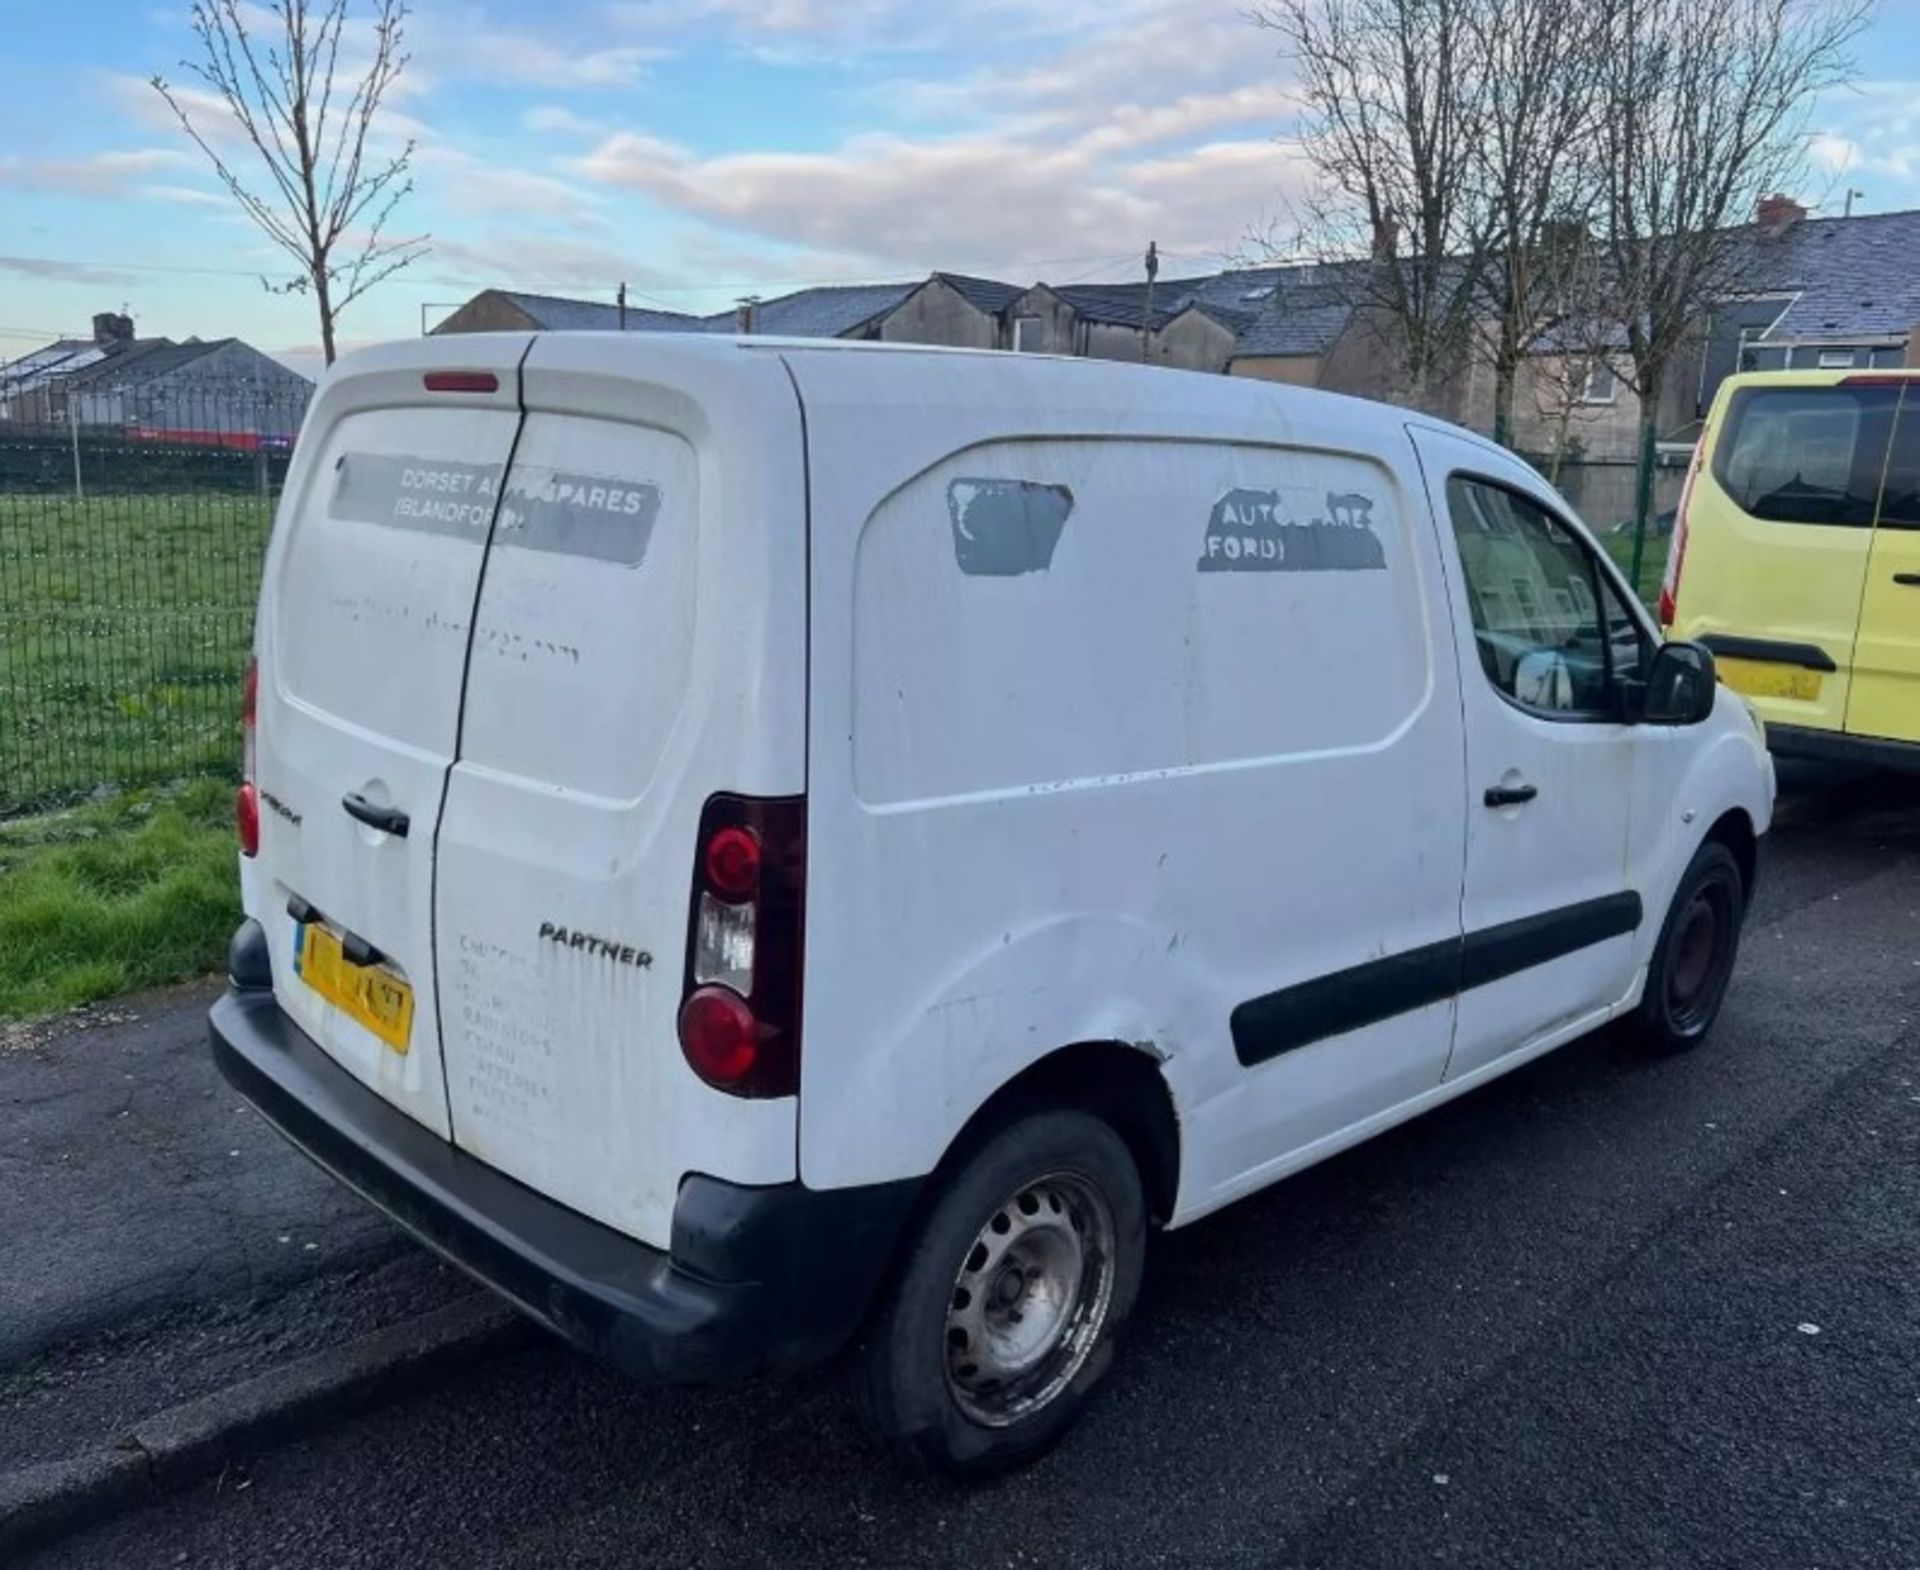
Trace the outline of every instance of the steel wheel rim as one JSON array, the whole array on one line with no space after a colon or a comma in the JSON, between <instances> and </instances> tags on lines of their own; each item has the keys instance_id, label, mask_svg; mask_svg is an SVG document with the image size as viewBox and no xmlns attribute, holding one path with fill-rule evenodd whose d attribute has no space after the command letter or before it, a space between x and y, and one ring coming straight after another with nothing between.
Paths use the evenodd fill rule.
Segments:
<instances>
[{"instance_id":1,"label":"steel wheel rim","mask_svg":"<svg viewBox=\"0 0 1920 1570\"><path fill-rule=\"evenodd\" d=\"M1676 923L1667 968L1667 997L1669 1013L1675 1027L1686 1034L1700 1030L1711 1017L1730 968L1731 901L1725 887L1715 881L1697 890Z\"/></svg>"},{"instance_id":2,"label":"steel wheel rim","mask_svg":"<svg viewBox=\"0 0 1920 1570\"><path fill-rule=\"evenodd\" d=\"M1005 1428L1046 1407L1068 1387L1084 1367L1108 1320L1114 1282L1115 1227L1110 1206L1096 1185L1076 1174L1058 1171L1024 1184L995 1208L964 1255L949 1298L944 1330L945 1377L954 1400L969 1419L986 1427Z\"/></svg>"}]
</instances>

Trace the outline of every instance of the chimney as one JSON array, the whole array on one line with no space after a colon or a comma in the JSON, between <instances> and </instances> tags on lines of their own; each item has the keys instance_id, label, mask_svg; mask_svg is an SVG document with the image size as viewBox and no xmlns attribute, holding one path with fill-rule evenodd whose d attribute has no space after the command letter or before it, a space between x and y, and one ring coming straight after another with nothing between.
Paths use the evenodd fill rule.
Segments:
<instances>
[{"instance_id":1,"label":"chimney","mask_svg":"<svg viewBox=\"0 0 1920 1570\"><path fill-rule=\"evenodd\" d=\"M1397 247L1399 224L1390 210L1372 221L1371 255L1376 261L1393 256Z\"/></svg>"},{"instance_id":2,"label":"chimney","mask_svg":"<svg viewBox=\"0 0 1920 1570\"><path fill-rule=\"evenodd\" d=\"M757 306L760 299L756 296L745 296L736 301L735 331L741 335L751 335L756 331L757 321Z\"/></svg>"},{"instance_id":3,"label":"chimney","mask_svg":"<svg viewBox=\"0 0 1920 1570\"><path fill-rule=\"evenodd\" d=\"M1770 235L1781 234L1808 216L1806 208L1788 196L1776 193L1762 198L1758 203L1756 221L1763 233Z\"/></svg>"},{"instance_id":4,"label":"chimney","mask_svg":"<svg viewBox=\"0 0 1920 1570\"><path fill-rule=\"evenodd\" d=\"M94 314L93 319L93 333L95 344L104 349L110 349L130 344L134 337L134 325L132 319L124 314L108 312Z\"/></svg>"}]
</instances>

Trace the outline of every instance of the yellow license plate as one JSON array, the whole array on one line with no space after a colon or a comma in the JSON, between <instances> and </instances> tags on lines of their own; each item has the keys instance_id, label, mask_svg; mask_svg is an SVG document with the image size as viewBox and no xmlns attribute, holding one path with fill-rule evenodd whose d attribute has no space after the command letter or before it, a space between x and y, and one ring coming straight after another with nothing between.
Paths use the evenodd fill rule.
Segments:
<instances>
[{"instance_id":1,"label":"yellow license plate","mask_svg":"<svg viewBox=\"0 0 1920 1570\"><path fill-rule=\"evenodd\" d=\"M295 969L303 981L402 1055L407 1052L414 1011L414 998L412 986L385 966L361 966L346 959L339 936L324 926L305 923L296 928Z\"/></svg>"},{"instance_id":2,"label":"yellow license plate","mask_svg":"<svg viewBox=\"0 0 1920 1570\"><path fill-rule=\"evenodd\" d=\"M1734 658L1721 658L1716 661L1717 672L1734 691L1753 697L1786 698L1809 701L1818 700L1823 679L1820 672L1783 664Z\"/></svg>"}]
</instances>

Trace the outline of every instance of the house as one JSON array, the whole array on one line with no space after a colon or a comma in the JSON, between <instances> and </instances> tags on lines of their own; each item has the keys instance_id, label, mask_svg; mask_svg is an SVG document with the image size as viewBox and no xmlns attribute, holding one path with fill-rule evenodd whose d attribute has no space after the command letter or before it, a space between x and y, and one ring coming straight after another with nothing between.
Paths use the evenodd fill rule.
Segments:
<instances>
[{"instance_id":1,"label":"house","mask_svg":"<svg viewBox=\"0 0 1920 1570\"><path fill-rule=\"evenodd\" d=\"M434 333L506 331L704 331L707 319L683 313L506 290L486 289L467 302L434 328Z\"/></svg>"},{"instance_id":2,"label":"house","mask_svg":"<svg viewBox=\"0 0 1920 1570\"><path fill-rule=\"evenodd\" d=\"M812 287L705 318L602 304L486 290L435 330L616 328L632 331L719 331L935 344L1135 361L1306 385L1391 401L1407 401L1403 370L1381 312L1367 301L1370 260L1242 267L1156 283L1021 285L946 272L894 283ZM1920 360L1920 211L1820 220L1783 196L1761 203L1737 268L1741 285L1702 319L1695 346L1663 392L1656 428L1676 464L1690 448L1721 380L1736 370L1818 366L1866 369ZM1638 451L1640 408L1621 371L1628 369L1622 334L1589 344L1557 329L1536 341L1516 380L1512 443L1522 451L1625 463ZM1483 431L1494 426L1495 379L1483 356L1465 356L1423 395L1432 411Z\"/></svg>"},{"instance_id":3,"label":"house","mask_svg":"<svg viewBox=\"0 0 1920 1570\"><path fill-rule=\"evenodd\" d=\"M61 340L0 367L0 424L17 429L72 428L93 434L249 448L287 445L297 433L313 384L238 338L174 340L137 337L131 317L111 312L95 315L93 338Z\"/></svg>"},{"instance_id":4,"label":"house","mask_svg":"<svg viewBox=\"0 0 1920 1570\"><path fill-rule=\"evenodd\" d=\"M917 281L810 287L771 299L743 301L735 311L700 317L540 295L490 289L474 297L433 329L435 334L498 330L605 330L751 333L772 336L815 337L1060 353L1129 360L1143 360L1147 331L1143 285L1026 287L942 270ZM1153 305L1152 362L1215 371L1224 369L1242 319L1221 306L1202 305L1184 283L1161 284Z\"/></svg>"}]
</instances>

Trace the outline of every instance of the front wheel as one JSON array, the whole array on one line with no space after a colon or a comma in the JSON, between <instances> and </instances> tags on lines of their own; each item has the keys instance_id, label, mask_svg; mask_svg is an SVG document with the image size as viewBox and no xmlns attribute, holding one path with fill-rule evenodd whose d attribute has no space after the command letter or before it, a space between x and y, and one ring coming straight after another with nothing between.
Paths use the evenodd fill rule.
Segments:
<instances>
[{"instance_id":1,"label":"front wheel","mask_svg":"<svg viewBox=\"0 0 1920 1570\"><path fill-rule=\"evenodd\" d=\"M1636 1033L1651 1049L1668 1054L1688 1050L1704 1040L1717 1017L1734 968L1745 911L1745 883L1732 852L1717 840L1703 844L1682 876L1649 966L1645 993L1635 1018Z\"/></svg>"},{"instance_id":2,"label":"front wheel","mask_svg":"<svg viewBox=\"0 0 1920 1570\"><path fill-rule=\"evenodd\" d=\"M1144 1254L1145 1207L1141 1181L1126 1145L1107 1123L1081 1111L1059 1110L1029 1114L990 1137L952 1174L921 1222L896 1281L870 1328L853 1367L854 1398L869 1426L907 1459L949 1474L974 1478L1010 1469L1035 1458L1065 1433L1111 1361L1115 1340L1137 1296Z\"/></svg>"}]
</instances>

